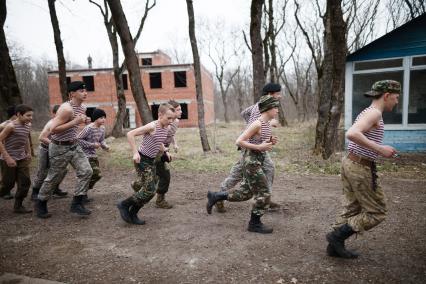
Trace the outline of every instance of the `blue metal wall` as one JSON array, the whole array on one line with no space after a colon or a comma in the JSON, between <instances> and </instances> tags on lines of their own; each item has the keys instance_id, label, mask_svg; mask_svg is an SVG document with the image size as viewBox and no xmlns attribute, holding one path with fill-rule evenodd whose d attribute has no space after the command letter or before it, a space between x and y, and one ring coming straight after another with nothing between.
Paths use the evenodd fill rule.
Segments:
<instances>
[{"instance_id":1,"label":"blue metal wall","mask_svg":"<svg viewBox=\"0 0 426 284\"><path fill-rule=\"evenodd\" d=\"M386 130L384 137L384 144L392 146L399 151L404 152L412 152L417 151L426 152L426 130Z\"/></svg>"}]
</instances>

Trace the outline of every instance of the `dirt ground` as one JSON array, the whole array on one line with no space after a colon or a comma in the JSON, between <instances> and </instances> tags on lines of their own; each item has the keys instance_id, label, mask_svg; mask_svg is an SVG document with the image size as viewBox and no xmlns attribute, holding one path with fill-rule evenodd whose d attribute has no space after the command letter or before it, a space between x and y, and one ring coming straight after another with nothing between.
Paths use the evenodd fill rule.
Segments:
<instances>
[{"instance_id":1,"label":"dirt ground","mask_svg":"<svg viewBox=\"0 0 426 284\"><path fill-rule=\"evenodd\" d=\"M426 283L426 197L424 180L392 178L383 181L388 201L388 219L373 230L349 241L348 246L360 252L361 256L355 260L345 260L327 257L325 253L325 235L336 213L340 211L341 186L339 176L325 176L277 174L272 198L285 206L286 210L267 213L263 220L274 227L274 234L264 235L246 232L251 203L247 202L227 204L228 212L224 214L214 212L210 216L205 212L206 190L216 190L226 173L212 175L180 172L172 172L172 182L168 198L175 206L172 210L156 209L153 201L142 209L140 214L147 222L145 226L127 225L120 218L114 203L130 194L129 182L133 177L133 173L128 171L107 172L91 194L96 200L88 206L93 212L89 218L82 219L69 213L70 198L51 200L48 205L53 217L44 221L31 214L23 216L11 213L13 201L0 200L0 275L5 272L70 283ZM62 186L70 192L75 180L70 173Z\"/></svg>"}]
</instances>

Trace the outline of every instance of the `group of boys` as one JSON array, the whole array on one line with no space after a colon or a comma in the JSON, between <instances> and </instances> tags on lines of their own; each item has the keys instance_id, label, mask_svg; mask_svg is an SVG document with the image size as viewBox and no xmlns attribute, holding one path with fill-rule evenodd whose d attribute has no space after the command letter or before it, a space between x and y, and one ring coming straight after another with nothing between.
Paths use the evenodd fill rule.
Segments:
<instances>
[{"instance_id":1,"label":"group of boys","mask_svg":"<svg viewBox=\"0 0 426 284\"><path fill-rule=\"evenodd\" d=\"M382 117L382 112L391 111L397 105L401 87L399 81L383 80L375 83L366 95L372 99L371 105L359 114L353 125L347 132L346 137L349 141L348 153L342 160L342 177L345 200L345 209L334 226L334 230L327 234L327 255L336 257L356 258L359 254L345 248L345 240L354 234L369 230L384 220L386 216L386 206L383 192L377 180L376 161L379 155L388 158L396 156L396 149L383 144L384 125ZM78 179L71 207L71 211L80 215L89 215L91 211L84 207L88 192L101 177L96 152L96 148L110 149L105 143L103 126L106 116L104 110L96 109L92 117L94 121L79 132L79 125L88 121L82 103L86 98L87 94L83 81L69 84L70 100L60 106L54 118L47 123L41 134L39 170L34 187L34 196L38 196L36 201L37 217L46 218L50 216L47 209L47 201L63 179L68 164L72 165L76 171ZM248 200L254 197L254 203L247 231L266 234L274 231L259 220L271 203L271 193L274 174L274 165L268 153L278 141L277 137L272 135L271 121L277 116L281 89L280 84L270 83L265 85L259 102L243 111L242 115L248 124L236 141L241 151L241 157L233 167L229 177L222 183L220 191L207 193L207 213L211 214L214 205L219 212L224 212L223 200L227 200L231 202ZM135 192L128 198L120 201L117 205L121 218L127 223L139 225L146 223L138 217L139 210L157 194L156 206L162 208L173 207L164 199L170 183L170 172L168 165L172 158L169 151L170 144L177 148L174 138L178 126L181 110L178 103L171 101L160 105L157 120L128 132L127 137L133 156L137 177L131 186ZM2 172L2 187L0 193L5 197L17 182L14 210L17 214L29 212L22 204L30 186L28 137L32 118L32 108L20 104L16 109L16 117L5 123L0 134L0 164ZM141 144L137 148L135 137L144 136ZM240 189L228 191L240 181Z\"/></svg>"}]
</instances>

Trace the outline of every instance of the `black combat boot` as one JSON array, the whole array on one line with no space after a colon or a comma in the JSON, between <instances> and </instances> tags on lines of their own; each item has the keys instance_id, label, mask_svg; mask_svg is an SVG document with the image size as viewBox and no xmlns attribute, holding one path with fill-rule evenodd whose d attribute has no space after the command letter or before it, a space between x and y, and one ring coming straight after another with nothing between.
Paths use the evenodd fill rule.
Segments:
<instances>
[{"instance_id":1,"label":"black combat boot","mask_svg":"<svg viewBox=\"0 0 426 284\"><path fill-rule=\"evenodd\" d=\"M83 195L77 195L79 196L74 196L71 204L70 211L79 215L86 216L91 214L91 211L85 208L83 204Z\"/></svg>"},{"instance_id":2,"label":"black combat boot","mask_svg":"<svg viewBox=\"0 0 426 284\"><path fill-rule=\"evenodd\" d=\"M51 217L51 214L48 213L47 204L47 200L42 201L42 200L37 199L35 203L36 215L39 218L45 219Z\"/></svg>"},{"instance_id":3,"label":"black combat boot","mask_svg":"<svg viewBox=\"0 0 426 284\"><path fill-rule=\"evenodd\" d=\"M122 201L117 204L117 208L119 209L120 215L123 220L128 223L133 223L132 218L129 211L131 206L137 206L136 202L133 199L133 197L130 197Z\"/></svg>"},{"instance_id":4,"label":"black combat boot","mask_svg":"<svg viewBox=\"0 0 426 284\"><path fill-rule=\"evenodd\" d=\"M135 204L130 207L129 214L131 218L132 223L135 224L140 225L144 225L146 221L139 219L137 215L139 211L142 207L144 205L139 205Z\"/></svg>"},{"instance_id":5,"label":"black combat boot","mask_svg":"<svg viewBox=\"0 0 426 284\"><path fill-rule=\"evenodd\" d=\"M212 207L219 201L228 199L228 192L224 191L214 192L208 191L208 192L207 196L208 200L206 207L208 215L209 213L210 215L212 211Z\"/></svg>"},{"instance_id":6,"label":"black combat boot","mask_svg":"<svg viewBox=\"0 0 426 284\"><path fill-rule=\"evenodd\" d=\"M330 245L327 248L327 255L345 258L357 258L359 254L357 253L346 250L345 245L345 240L355 233L356 233L349 224L344 224L326 235L326 238Z\"/></svg>"},{"instance_id":7,"label":"black combat boot","mask_svg":"<svg viewBox=\"0 0 426 284\"><path fill-rule=\"evenodd\" d=\"M269 227L268 227L261 222L260 217L260 216L253 213L251 213L251 218L249 222L248 229L248 231L253 232L265 234L269 234L273 232L273 228Z\"/></svg>"},{"instance_id":8,"label":"black combat boot","mask_svg":"<svg viewBox=\"0 0 426 284\"><path fill-rule=\"evenodd\" d=\"M33 212L32 211L32 210L25 208L22 203L23 203L23 199L19 198L15 198L14 209L14 213L24 214Z\"/></svg>"},{"instance_id":9,"label":"black combat boot","mask_svg":"<svg viewBox=\"0 0 426 284\"><path fill-rule=\"evenodd\" d=\"M32 201L36 201L38 200L38 196L40 189L41 188L37 188L33 187L32 191L31 198Z\"/></svg>"},{"instance_id":10,"label":"black combat boot","mask_svg":"<svg viewBox=\"0 0 426 284\"><path fill-rule=\"evenodd\" d=\"M83 204L86 204L91 202L95 199L88 197L87 193L85 196L84 194L82 200Z\"/></svg>"},{"instance_id":11,"label":"black combat boot","mask_svg":"<svg viewBox=\"0 0 426 284\"><path fill-rule=\"evenodd\" d=\"M53 196L56 198L64 198L66 197L68 193L64 191L63 191L57 187L53 192Z\"/></svg>"}]
</instances>

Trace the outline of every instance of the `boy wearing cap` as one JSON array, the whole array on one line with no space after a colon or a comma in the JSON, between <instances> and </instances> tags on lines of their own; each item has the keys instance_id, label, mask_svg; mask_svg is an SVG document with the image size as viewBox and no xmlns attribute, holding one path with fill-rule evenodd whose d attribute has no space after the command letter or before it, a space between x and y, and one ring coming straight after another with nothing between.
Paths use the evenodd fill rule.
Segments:
<instances>
[{"instance_id":1,"label":"boy wearing cap","mask_svg":"<svg viewBox=\"0 0 426 284\"><path fill-rule=\"evenodd\" d=\"M109 147L105 141L105 129L104 127L106 119L106 114L104 110L96 108L92 114L92 120L93 122L86 126L78 135L78 143L81 147L86 156L87 156L93 172L88 188L90 191L94 186L102 177L99 166L99 162L96 153L96 149L101 148L104 150L109 151ZM82 201L90 201L86 195Z\"/></svg>"},{"instance_id":2,"label":"boy wearing cap","mask_svg":"<svg viewBox=\"0 0 426 284\"><path fill-rule=\"evenodd\" d=\"M181 118L182 112L180 104L174 100L170 100L168 103L174 108L175 118L172 123L168 127L168 131L166 140L164 143L166 150L156 162L156 171L159 181L157 191L156 207L164 209L170 209L174 206L166 201L165 196L168 191L170 182L170 169L167 163L171 162L171 156L168 150L170 146L173 146L176 152L178 148L175 136L179 125L179 119Z\"/></svg>"},{"instance_id":3,"label":"boy wearing cap","mask_svg":"<svg viewBox=\"0 0 426 284\"><path fill-rule=\"evenodd\" d=\"M50 129L53 119L48 121L41 132L39 136L40 146L39 144L38 167L36 177L33 183L33 187L31 197L32 200L36 201L41 187L43 182L47 175L49 166L49 145L51 141L51 129ZM58 198L65 197L68 193L59 189L59 185L54 189L53 194ZM55 105L52 110L53 117L55 117L58 109L59 109L59 105ZM68 171L64 170L61 180L62 181Z\"/></svg>"},{"instance_id":4,"label":"boy wearing cap","mask_svg":"<svg viewBox=\"0 0 426 284\"><path fill-rule=\"evenodd\" d=\"M31 184L30 173L31 154L28 137L30 133L33 114L32 108L24 104L16 105L15 111L16 113L16 119L6 124L0 135L0 162L2 181L2 185L0 191L3 196L7 193L10 193L16 182L17 186L17 189L15 197L14 210L15 213L29 213L32 211L27 209L23 206L23 201L27 195Z\"/></svg>"},{"instance_id":5,"label":"boy wearing cap","mask_svg":"<svg viewBox=\"0 0 426 284\"><path fill-rule=\"evenodd\" d=\"M270 122L278 113L279 100L269 95L267 96L262 96L258 105L261 116L251 123L241 135L237 138L236 144L242 148L243 155L242 159L243 179L239 189L231 192L224 191L214 192L208 191L207 198L208 199L206 207L208 214L211 214L212 208L218 201L225 200L232 202L246 201L254 197L255 202L251 212L251 216L248 227L248 231L265 234L272 233L273 229L266 226L259 220L269 206L270 198L270 191L265 171L263 165L267 151L271 150L273 146L271 139L272 130Z\"/></svg>"},{"instance_id":6,"label":"boy wearing cap","mask_svg":"<svg viewBox=\"0 0 426 284\"><path fill-rule=\"evenodd\" d=\"M80 124L85 123L87 118L85 114L86 108L81 104L86 100L87 94L84 82L80 81L74 81L69 84L68 89L70 100L62 104L59 108L55 117L52 122L51 127L52 138L49 147L49 159L50 165L46 179L45 179L38 195L38 199L36 203L37 217L42 218L48 218L52 215L48 214L47 202L51 196L53 191L61 181L64 172L68 164L72 165L76 172L77 178L77 182L71 206L70 211L79 215L86 216L90 214L90 210L86 209L83 204L83 199L87 192L92 173L92 169L86 156L77 142L77 136Z\"/></svg>"},{"instance_id":7,"label":"boy wearing cap","mask_svg":"<svg viewBox=\"0 0 426 284\"><path fill-rule=\"evenodd\" d=\"M343 183L344 203L344 210L333 226L334 230L325 236L328 242L327 255L345 258L356 258L358 253L345 249L345 242L351 235L372 229L384 220L387 212L384 193L377 180L376 161L379 155L388 158L393 157L397 152L392 146L382 145L384 133L384 124L382 116L382 112L390 112L397 105L401 87L399 82L391 80L384 80L373 83L372 90L364 95L372 98L372 104L358 115L354 123L347 131L346 137L349 141L348 148L348 153L342 160L341 178Z\"/></svg>"},{"instance_id":8,"label":"boy wearing cap","mask_svg":"<svg viewBox=\"0 0 426 284\"><path fill-rule=\"evenodd\" d=\"M221 184L221 191L227 191L231 189L243 179L242 163L241 159L232 167L228 176ZM263 163L263 169L267 178L269 188L272 192L272 187L274 176L275 171L275 167L273 162L268 152L265 152L265 159ZM242 116L247 125L256 120L261 116L259 109L259 102L251 106L250 106L241 112L241 116ZM272 96L278 100L281 98L281 85L276 83L268 83L263 87L262 92L262 96L266 96L268 95ZM221 201L216 203L216 208L219 213L223 213L226 212L223 201ZM277 209L281 206L274 202L270 201L270 209ZM271 140L274 145L277 141L277 136L271 136Z\"/></svg>"}]
</instances>

